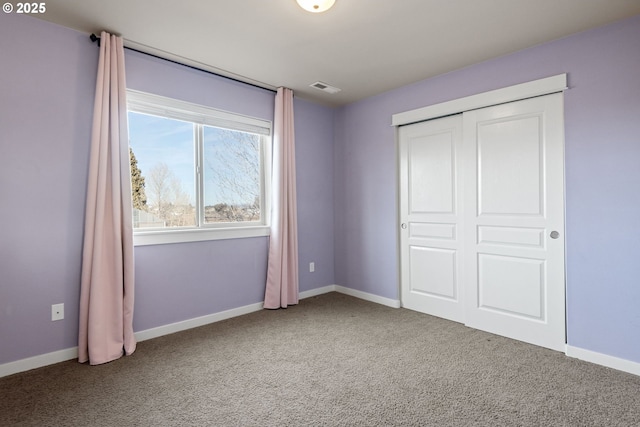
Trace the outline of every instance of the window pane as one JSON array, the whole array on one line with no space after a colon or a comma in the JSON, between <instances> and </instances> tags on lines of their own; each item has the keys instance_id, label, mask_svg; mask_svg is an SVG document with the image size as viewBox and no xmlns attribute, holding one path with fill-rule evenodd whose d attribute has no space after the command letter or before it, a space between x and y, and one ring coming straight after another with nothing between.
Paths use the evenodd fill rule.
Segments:
<instances>
[{"instance_id":1,"label":"window pane","mask_svg":"<svg viewBox=\"0 0 640 427\"><path fill-rule=\"evenodd\" d=\"M260 135L244 132L205 126L204 131L203 163L204 193L204 211L205 223L261 221L261 191Z\"/></svg>"},{"instance_id":2,"label":"window pane","mask_svg":"<svg viewBox=\"0 0 640 427\"><path fill-rule=\"evenodd\" d=\"M128 112L134 212L134 228L150 228L191 227L196 226L194 152L194 125L187 122L134 112Z\"/></svg>"}]
</instances>

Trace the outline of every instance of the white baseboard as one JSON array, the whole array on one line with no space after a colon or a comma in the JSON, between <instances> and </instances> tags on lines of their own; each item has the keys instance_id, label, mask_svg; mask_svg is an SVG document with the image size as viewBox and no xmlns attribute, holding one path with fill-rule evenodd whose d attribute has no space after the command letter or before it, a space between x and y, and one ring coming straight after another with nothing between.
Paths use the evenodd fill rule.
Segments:
<instances>
[{"instance_id":1,"label":"white baseboard","mask_svg":"<svg viewBox=\"0 0 640 427\"><path fill-rule=\"evenodd\" d=\"M390 307L395 308L400 308L401 306L400 301L357 290L337 285L335 285L335 291L361 299L376 303Z\"/></svg>"},{"instance_id":2,"label":"white baseboard","mask_svg":"<svg viewBox=\"0 0 640 427\"><path fill-rule=\"evenodd\" d=\"M566 355L578 359L629 373L640 376L640 363L635 362L600 353L599 353L584 349L567 345L566 350Z\"/></svg>"},{"instance_id":3,"label":"white baseboard","mask_svg":"<svg viewBox=\"0 0 640 427\"><path fill-rule=\"evenodd\" d=\"M3 364L0 364L0 378L9 375L34 369L41 367L78 358L78 347L74 347L27 358Z\"/></svg>"},{"instance_id":4,"label":"white baseboard","mask_svg":"<svg viewBox=\"0 0 640 427\"><path fill-rule=\"evenodd\" d=\"M394 308L400 308L401 306L400 301L357 290L337 285L330 285L320 288L318 288L300 293L300 299L307 298L331 292L337 292L351 296L368 301Z\"/></svg>"},{"instance_id":5,"label":"white baseboard","mask_svg":"<svg viewBox=\"0 0 640 427\"><path fill-rule=\"evenodd\" d=\"M301 292L299 294L299 299L303 299L312 297L327 293L336 291L336 285L330 285L310 290Z\"/></svg>"},{"instance_id":6,"label":"white baseboard","mask_svg":"<svg viewBox=\"0 0 640 427\"><path fill-rule=\"evenodd\" d=\"M158 327L141 331L135 333L135 337L138 342L182 331L261 310L263 309L263 303L261 302L233 309ZM78 355L78 348L74 347L53 352L35 356L3 364L0 364L0 378L6 376L62 362L73 359L77 359ZM325 286L300 293L299 297L302 299L330 292L335 291L335 285Z\"/></svg>"},{"instance_id":7,"label":"white baseboard","mask_svg":"<svg viewBox=\"0 0 640 427\"><path fill-rule=\"evenodd\" d=\"M182 331L217 322L231 318L258 311L263 310L263 303L260 302L216 313L161 326L154 328L141 331L135 333L136 340L139 342Z\"/></svg>"},{"instance_id":8,"label":"white baseboard","mask_svg":"<svg viewBox=\"0 0 640 427\"><path fill-rule=\"evenodd\" d=\"M260 302L204 316L149 329L135 333L135 337L138 342L206 325L239 316L262 310L264 304ZM393 307L399 307L399 301L396 301L359 291L355 291L351 289L335 285L321 287L299 293L299 299L303 299L335 291L350 295L370 301Z\"/></svg>"},{"instance_id":9,"label":"white baseboard","mask_svg":"<svg viewBox=\"0 0 640 427\"><path fill-rule=\"evenodd\" d=\"M213 323L254 312L259 311L263 309L263 302L252 304L220 312L162 326L134 333L138 342L159 337ZM308 291L300 292L299 297L301 299L307 298L330 292L335 290L333 285L314 289Z\"/></svg>"}]
</instances>

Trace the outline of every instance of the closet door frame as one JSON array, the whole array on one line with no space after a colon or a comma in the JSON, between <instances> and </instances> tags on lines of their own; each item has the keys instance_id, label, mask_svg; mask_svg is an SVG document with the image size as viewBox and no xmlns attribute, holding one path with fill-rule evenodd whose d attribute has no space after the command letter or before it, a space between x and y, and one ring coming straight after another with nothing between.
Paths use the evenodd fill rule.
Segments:
<instances>
[{"instance_id":1,"label":"closet door frame","mask_svg":"<svg viewBox=\"0 0 640 427\"><path fill-rule=\"evenodd\" d=\"M560 92L567 90L567 73L558 75L482 93L420 108L392 115L392 126L396 127L460 113L472 110L525 99Z\"/></svg>"},{"instance_id":2,"label":"closet door frame","mask_svg":"<svg viewBox=\"0 0 640 427\"><path fill-rule=\"evenodd\" d=\"M396 127L396 148L400 148L400 126L426 121L483 108L561 92L567 89L567 74L558 75L517 85L495 90L417 109L392 115L392 125ZM398 215L397 234L398 258L398 292L402 296L402 267L403 263L402 256L402 236L401 199L399 195L397 203ZM398 155L398 171L402 170L400 155ZM398 184L402 177L398 176ZM403 190L399 187L399 192ZM566 317L564 320L566 325Z\"/></svg>"}]
</instances>

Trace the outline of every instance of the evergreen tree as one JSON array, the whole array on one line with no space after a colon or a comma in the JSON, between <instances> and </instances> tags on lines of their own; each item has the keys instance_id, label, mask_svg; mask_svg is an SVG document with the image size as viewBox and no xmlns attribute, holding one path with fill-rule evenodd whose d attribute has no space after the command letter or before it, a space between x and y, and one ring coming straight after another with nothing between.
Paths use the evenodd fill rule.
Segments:
<instances>
[{"instance_id":1,"label":"evergreen tree","mask_svg":"<svg viewBox=\"0 0 640 427\"><path fill-rule=\"evenodd\" d=\"M130 164L132 187L132 194L133 208L146 211L147 205L146 207L147 200L145 190L145 179L137 165L137 160L131 148L129 148L130 156Z\"/></svg>"}]
</instances>

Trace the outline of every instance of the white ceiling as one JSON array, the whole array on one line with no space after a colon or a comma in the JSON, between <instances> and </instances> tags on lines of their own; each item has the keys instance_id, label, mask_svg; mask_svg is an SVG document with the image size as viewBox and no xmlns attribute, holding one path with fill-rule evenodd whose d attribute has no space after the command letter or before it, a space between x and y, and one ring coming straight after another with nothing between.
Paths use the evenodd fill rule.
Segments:
<instances>
[{"instance_id":1,"label":"white ceiling","mask_svg":"<svg viewBox=\"0 0 640 427\"><path fill-rule=\"evenodd\" d=\"M270 88L284 86L292 88L297 96L334 106L346 104L411 83L628 17L640 14L640 0L337 0L333 8L321 14L312 14L301 9L294 0L47 0L47 12L40 18L88 33L106 30L124 37L126 46L149 52ZM318 80L343 89L332 96L308 86Z\"/></svg>"}]
</instances>

